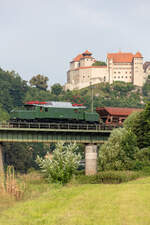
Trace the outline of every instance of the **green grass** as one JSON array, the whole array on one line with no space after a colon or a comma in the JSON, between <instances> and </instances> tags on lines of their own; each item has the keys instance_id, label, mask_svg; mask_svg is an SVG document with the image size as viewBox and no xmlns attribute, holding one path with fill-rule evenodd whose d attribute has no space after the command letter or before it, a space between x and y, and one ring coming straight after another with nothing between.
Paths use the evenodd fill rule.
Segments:
<instances>
[{"instance_id":1,"label":"green grass","mask_svg":"<svg viewBox=\"0 0 150 225\"><path fill-rule=\"evenodd\" d=\"M57 186L45 184L40 178L34 178L33 181L27 179L28 187L28 191L26 192L23 200L18 202L12 202L8 209L6 209L6 205L0 202L0 206L4 205L4 209L0 208L0 225L150 225L150 176L145 178L141 178L127 183L117 184L95 184L77 185Z\"/></svg>"}]
</instances>

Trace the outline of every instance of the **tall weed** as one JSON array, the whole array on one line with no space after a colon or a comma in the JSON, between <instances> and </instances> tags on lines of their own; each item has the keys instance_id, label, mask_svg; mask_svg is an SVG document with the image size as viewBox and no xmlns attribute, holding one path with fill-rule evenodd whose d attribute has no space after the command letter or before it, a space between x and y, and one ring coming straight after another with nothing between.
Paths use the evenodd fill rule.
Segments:
<instances>
[{"instance_id":1,"label":"tall weed","mask_svg":"<svg viewBox=\"0 0 150 225\"><path fill-rule=\"evenodd\" d=\"M8 166L6 172L6 174L1 174L0 178L1 182L0 183L0 187L2 194L6 194L6 193L12 196L13 198L14 196L16 200L18 200L22 199L25 189L25 183L23 182L19 183L16 178L15 173L14 167L12 166Z\"/></svg>"}]
</instances>

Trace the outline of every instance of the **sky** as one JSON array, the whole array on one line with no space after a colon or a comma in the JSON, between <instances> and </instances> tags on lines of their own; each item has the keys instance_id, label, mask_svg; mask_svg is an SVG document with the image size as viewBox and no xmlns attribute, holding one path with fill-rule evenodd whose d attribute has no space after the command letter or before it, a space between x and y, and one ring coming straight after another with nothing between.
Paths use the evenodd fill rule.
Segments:
<instances>
[{"instance_id":1,"label":"sky","mask_svg":"<svg viewBox=\"0 0 150 225\"><path fill-rule=\"evenodd\" d=\"M38 73L49 77L49 85L56 83L65 84L69 67L69 62L77 55L88 49L92 53L94 58L105 61L108 53L117 52L119 51L136 53L139 50L142 54L145 61L150 61L150 0L93 0L0 0L0 67L5 70L15 70L25 80L29 80Z\"/></svg>"}]
</instances>

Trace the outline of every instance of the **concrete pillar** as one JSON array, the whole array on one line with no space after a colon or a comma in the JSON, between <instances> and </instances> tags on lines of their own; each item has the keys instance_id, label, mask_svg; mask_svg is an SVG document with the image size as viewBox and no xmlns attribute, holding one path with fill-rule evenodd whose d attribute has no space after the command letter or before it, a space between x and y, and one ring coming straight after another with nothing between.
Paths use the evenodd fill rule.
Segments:
<instances>
[{"instance_id":1,"label":"concrete pillar","mask_svg":"<svg viewBox=\"0 0 150 225\"><path fill-rule=\"evenodd\" d=\"M3 159L3 153L2 148L2 144L0 142L0 174L3 174L4 172Z\"/></svg>"},{"instance_id":2,"label":"concrete pillar","mask_svg":"<svg viewBox=\"0 0 150 225\"><path fill-rule=\"evenodd\" d=\"M88 175L93 175L97 173L97 146L93 144L88 144L90 145L86 145L85 148L85 174Z\"/></svg>"}]
</instances>

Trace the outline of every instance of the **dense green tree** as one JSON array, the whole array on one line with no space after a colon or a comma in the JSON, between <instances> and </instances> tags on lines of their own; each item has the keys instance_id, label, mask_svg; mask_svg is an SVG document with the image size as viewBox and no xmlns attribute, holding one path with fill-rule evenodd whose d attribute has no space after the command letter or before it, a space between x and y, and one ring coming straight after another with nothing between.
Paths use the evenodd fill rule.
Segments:
<instances>
[{"instance_id":1,"label":"dense green tree","mask_svg":"<svg viewBox=\"0 0 150 225\"><path fill-rule=\"evenodd\" d=\"M51 88L51 93L58 96L59 95L62 93L63 87L58 83L54 84Z\"/></svg>"},{"instance_id":2,"label":"dense green tree","mask_svg":"<svg viewBox=\"0 0 150 225\"><path fill-rule=\"evenodd\" d=\"M5 110L9 112L12 109L17 106L21 106L23 103L24 97L28 89L27 85L25 81L21 79L19 75L13 71L12 72L6 71L2 71L4 70L0 69L0 102Z\"/></svg>"},{"instance_id":3,"label":"dense green tree","mask_svg":"<svg viewBox=\"0 0 150 225\"><path fill-rule=\"evenodd\" d=\"M40 143L7 143L6 145L5 143L3 147L4 151L4 160L5 166L12 165L13 165L16 171L21 172L27 172L28 169L34 167L32 168L37 168L37 163L36 165L35 160L38 154L40 157L44 157L49 150L49 145L44 144Z\"/></svg>"},{"instance_id":4,"label":"dense green tree","mask_svg":"<svg viewBox=\"0 0 150 225\"><path fill-rule=\"evenodd\" d=\"M134 113L130 114L124 122L123 126L127 129L132 131L133 133L135 129L136 120L137 121L138 121L141 115L141 112L132 112Z\"/></svg>"},{"instance_id":5,"label":"dense green tree","mask_svg":"<svg viewBox=\"0 0 150 225\"><path fill-rule=\"evenodd\" d=\"M144 96L149 97L150 97L150 75L149 75L145 83L142 88L143 94Z\"/></svg>"},{"instance_id":6,"label":"dense green tree","mask_svg":"<svg viewBox=\"0 0 150 225\"><path fill-rule=\"evenodd\" d=\"M3 109L1 103L0 105L0 120L1 122L9 120L9 115L7 111Z\"/></svg>"},{"instance_id":7,"label":"dense green tree","mask_svg":"<svg viewBox=\"0 0 150 225\"><path fill-rule=\"evenodd\" d=\"M107 142L101 146L99 153L99 167L103 170L130 170L135 168L135 163L136 155L139 150L137 146L137 142L136 135L132 132L129 130L124 129L126 128L119 128L113 130Z\"/></svg>"},{"instance_id":8,"label":"dense green tree","mask_svg":"<svg viewBox=\"0 0 150 225\"><path fill-rule=\"evenodd\" d=\"M46 90L48 86L47 81L48 83L48 79L49 80L47 76L42 75L38 74L38 75L32 77L30 81L29 80L30 85L40 89L42 90Z\"/></svg>"}]
</instances>

